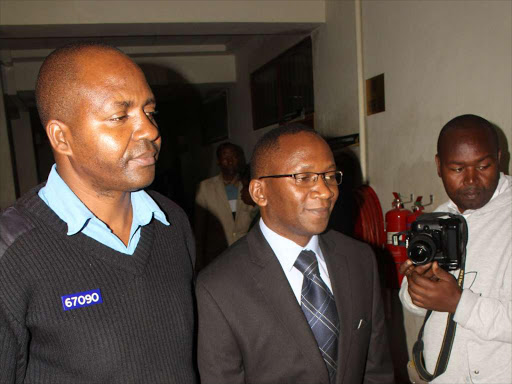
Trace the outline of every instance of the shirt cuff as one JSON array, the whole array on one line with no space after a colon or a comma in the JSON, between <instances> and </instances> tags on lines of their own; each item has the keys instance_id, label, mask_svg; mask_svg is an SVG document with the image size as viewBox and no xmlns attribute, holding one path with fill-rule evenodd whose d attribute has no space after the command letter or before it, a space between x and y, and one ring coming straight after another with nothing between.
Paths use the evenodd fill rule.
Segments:
<instances>
[{"instance_id":1,"label":"shirt cuff","mask_svg":"<svg viewBox=\"0 0 512 384\"><path fill-rule=\"evenodd\" d=\"M464 327L470 319L472 312L477 302L480 297L480 295L473 292L469 289L463 289L461 296L454 315L454 321Z\"/></svg>"}]
</instances>

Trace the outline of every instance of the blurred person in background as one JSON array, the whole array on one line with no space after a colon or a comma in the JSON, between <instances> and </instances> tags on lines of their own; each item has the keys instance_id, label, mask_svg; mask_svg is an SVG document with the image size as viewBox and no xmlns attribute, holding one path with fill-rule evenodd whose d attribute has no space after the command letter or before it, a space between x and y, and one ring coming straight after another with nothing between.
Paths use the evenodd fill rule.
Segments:
<instances>
[{"instance_id":1,"label":"blurred person in background","mask_svg":"<svg viewBox=\"0 0 512 384\"><path fill-rule=\"evenodd\" d=\"M196 265L198 270L204 267L229 246L246 234L254 217L257 213L257 208L250 204L246 204L242 198L242 184L239 176L245 165L244 156L242 148L232 143L227 142L219 145L216 152L218 165L220 169L220 174L203 181L199 184L196 196L195 221L195 230L197 249L197 261Z\"/></svg>"}]
</instances>

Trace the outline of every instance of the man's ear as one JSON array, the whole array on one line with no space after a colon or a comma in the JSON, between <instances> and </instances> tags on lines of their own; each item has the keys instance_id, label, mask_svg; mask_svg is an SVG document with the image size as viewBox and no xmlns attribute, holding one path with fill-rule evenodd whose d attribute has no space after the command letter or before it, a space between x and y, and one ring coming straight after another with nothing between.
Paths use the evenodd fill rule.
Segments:
<instances>
[{"instance_id":1,"label":"man's ear","mask_svg":"<svg viewBox=\"0 0 512 384\"><path fill-rule=\"evenodd\" d=\"M63 155L68 156L72 154L72 150L69 142L71 135L70 130L68 125L59 120L50 120L46 125L45 129L51 145L54 152Z\"/></svg>"},{"instance_id":2,"label":"man's ear","mask_svg":"<svg viewBox=\"0 0 512 384\"><path fill-rule=\"evenodd\" d=\"M438 154L436 154L435 159L436 164L437 168L437 173L440 178L441 176L441 162L440 158Z\"/></svg>"},{"instance_id":3,"label":"man's ear","mask_svg":"<svg viewBox=\"0 0 512 384\"><path fill-rule=\"evenodd\" d=\"M267 205L267 200L265 190L265 183L262 181L258 179L253 179L250 181L249 188L249 192L253 200L258 206L262 207Z\"/></svg>"}]
</instances>

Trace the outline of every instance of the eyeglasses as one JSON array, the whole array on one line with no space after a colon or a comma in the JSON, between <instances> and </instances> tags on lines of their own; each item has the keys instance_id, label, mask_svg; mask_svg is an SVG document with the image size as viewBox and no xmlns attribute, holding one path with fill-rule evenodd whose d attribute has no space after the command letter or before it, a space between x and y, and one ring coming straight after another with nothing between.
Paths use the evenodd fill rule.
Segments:
<instances>
[{"instance_id":1,"label":"eyeglasses","mask_svg":"<svg viewBox=\"0 0 512 384\"><path fill-rule=\"evenodd\" d=\"M272 178L278 178L291 177L295 179L295 185L302 187L313 187L318 180L319 176L322 176L323 179L328 186L333 186L340 185L342 181L342 171L330 171L326 172L310 172L291 174L274 175L262 176L257 179Z\"/></svg>"}]
</instances>

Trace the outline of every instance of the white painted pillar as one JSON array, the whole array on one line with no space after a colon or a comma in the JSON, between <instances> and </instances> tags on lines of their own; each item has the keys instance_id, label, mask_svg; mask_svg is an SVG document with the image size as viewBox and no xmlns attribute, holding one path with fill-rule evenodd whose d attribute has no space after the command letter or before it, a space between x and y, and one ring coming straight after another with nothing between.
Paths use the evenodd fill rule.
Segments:
<instances>
[{"instance_id":1,"label":"white painted pillar","mask_svg":"<svg viewBox=\"0 0 512 384\"><path fill-rule=\"evenodd\" d=\"M361 0L355 0L356 37L357 61L358 93L359 115L359 129L360 151L360 159L363 183L369 183L368 170L367 138L365 107L364 80L363 46L362 27L362 7Z\"/></svg>"}]
</instances>

